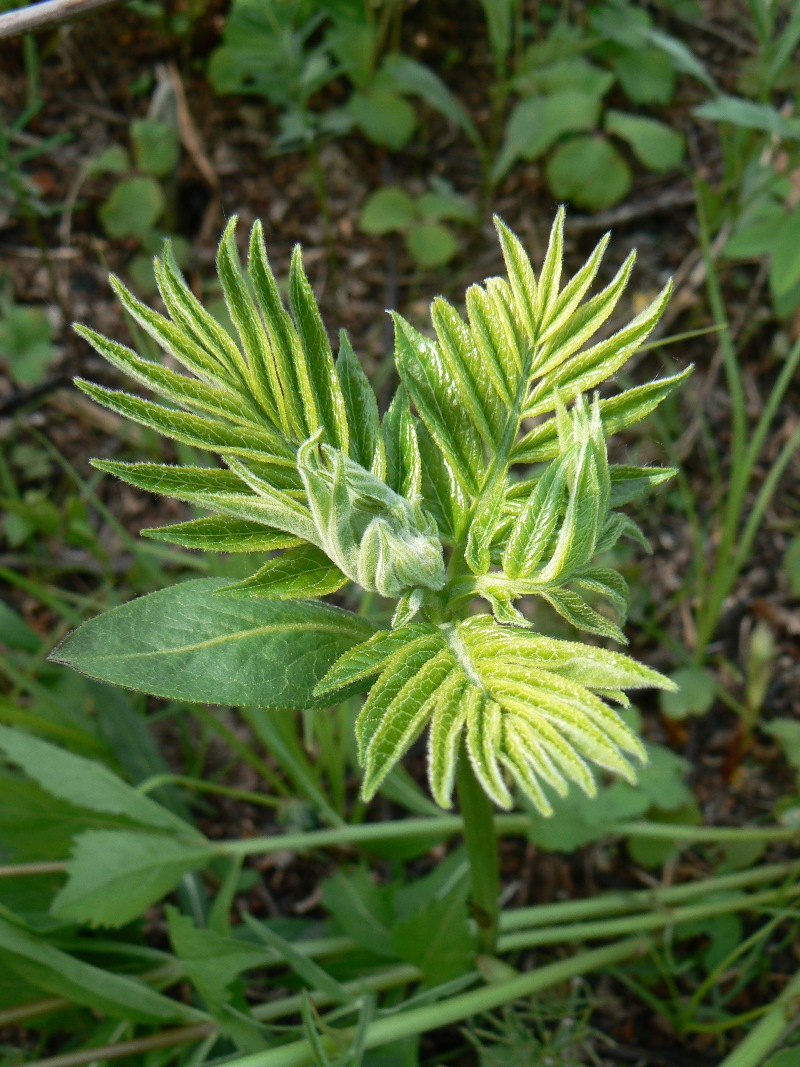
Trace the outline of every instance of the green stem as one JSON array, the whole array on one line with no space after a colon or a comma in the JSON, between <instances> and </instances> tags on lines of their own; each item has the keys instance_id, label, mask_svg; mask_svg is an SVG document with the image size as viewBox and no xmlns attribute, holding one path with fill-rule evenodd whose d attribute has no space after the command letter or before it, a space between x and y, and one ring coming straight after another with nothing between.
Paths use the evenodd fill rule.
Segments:
<instances>
[{"instance_id":1,"label":"green stem","mask_svg":"<svg viewBox=\"0 0 800 1067\"><path fill-rule=\"evenodd\" d=\"M490 1011L519 999L528 997L578 976L606 967L613 966L633 957L644 954L652 945L647 938L632 938L602 948L589 951L499 983L483 987L444 1000L377 1020L368 1027L362 1047L366 1050L375 1048L459 1022L472 1016ZM303 1040L280 1048L248 1055L228 1062L227 1067L310 1067L316 1062L310 1042ZM322 1038L326 1051L334 1052L336 1047L330 1038Z\"/></svg>"},{"instance_id":2,"label":"green stem","mask_svg":"<svg viewBox=\"0 0 800 1067\"><path fill-rule=\"evenodd\" d=\"M769 1010L741 1043L736 1050L723 1060L719 1067L759 1067L787 1031L797 1024L798 1010L798 998L800 998L800 972L798 972L785 988Z\"/></svg>"},{"instance_id":3,"label":"green stem","mask_svg":"<svg viewBox=\"0 0 800 1067\"><path fill-rule=\"evenodd\" d=\"M477 942L480 953L492 955L496 949L499 913L500 878L499 869L498 846L493 806L476 777L466 751L462 751L458 764L457 779L457 792L463 820L463 834L470 864L472 889L471 908L478 930Z\"/></svg>"},{"instance_id":4,"label":"green stem","mask_svg":"<svg viewBox=\"0 0 800 1067\"><path fill-rule=\"evenodd\" d=\"M780 899L800 896L800 885L788 889L783 887L773 888L759 892L704 904L697 904L663 911L594 922L585 922L534 930L525 930L501 937L499 947L502 953L555 944L570 943L609 938L654 931L669 926L696 921L745 910L753 910Z\"/></svg>"},{"instance_id":5,"label":"green stem","mask_svg":"<svg viewBox=\"0 0 800 1067\"><path fill-rule=\"evenodd\" d=\"M707 879L664 888L629 891L616 891L581 900L572 900L503 911L500 918L500 929L505 932L579 920L586 920L615 914L670 907L698 896L710 896L729 891L781 880L793 881L800 877L800 863L777 863Z\"/></svg>"},{"instance_id":6,"label":"green stem","mask_svg":"<svg viewBox=\"0 0 800 1067\"><path fill-rule=\"evenodd\" d=\"M87 1064L137 1055L160 1049L191 1043L220 1033L217 1022L202 1022L187 1026L166 1030L140 1038L75 1051L36 1061L30 1067L80 1067ZM412 965L400 964L365 978L343 983L343 987L355 997L365 992L386 990L420 980L420 970ZM253 1016L261 1023L300 1013L303 998L300 993L253 1007ZM334 998L323 991L316 991L311 995L316 1008L331 1004Z\"/></svg>"},{"instance_id":7,"label":"green stem","mask_svg":"<svg viewBox=\"0 0 800 1067\"><path fill-rule=\"evenodd\" d=\"M661 824L644 821L619 822L608 828L608 834L634 838L643 838L653 840L669 840L685 843L713 843L761 841L794 841L800 838L800 829L793 827L731 827L691 826L665 823Z\"/></svg>"},{"instance_id":8,"label":"green stem","mask_svg":"<svg viewBox=\"0 0 800 1067\"><path fill-rule=\"evenodd\" d=\"M409 838L429 838L432 843L464 831L463 819L455 814L435 817L406 819L392 822L339 826L325 830L214 842L214 848L224 855L266 854L277 851L306 851L349 844L360 845ZM790 842L800 838L800 829L792 827L701 827L642 822L615 823L607 828L608 837L623 836L691 843L726 843L752 841ZM524 814L511 814L494 817L494 831L501 836L525 836L530 826L530 817Z\"/></svg>"}]
</instances>

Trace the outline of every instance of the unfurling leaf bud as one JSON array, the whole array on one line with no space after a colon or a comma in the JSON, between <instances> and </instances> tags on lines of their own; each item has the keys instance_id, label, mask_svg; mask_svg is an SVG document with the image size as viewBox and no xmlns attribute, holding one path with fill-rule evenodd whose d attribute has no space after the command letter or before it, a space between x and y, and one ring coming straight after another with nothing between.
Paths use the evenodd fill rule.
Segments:
<instances>
[{"instance_id":1,"label":"unfurling leaf bud","mask_svg":"<svg viewBox=\"0 0 800 1067\"><path fill-rule=\"evenodd\" d=\"M399 597L408 590L421 587L439 591L445 585L445 569L441 545L435 523L417 503L397 494L381 480L338 450L319 442L319 434L302 444L298 452L298 469L305 487L319 546L349 578L365 589L387 597Z\"/></svg>"}]
</instances>

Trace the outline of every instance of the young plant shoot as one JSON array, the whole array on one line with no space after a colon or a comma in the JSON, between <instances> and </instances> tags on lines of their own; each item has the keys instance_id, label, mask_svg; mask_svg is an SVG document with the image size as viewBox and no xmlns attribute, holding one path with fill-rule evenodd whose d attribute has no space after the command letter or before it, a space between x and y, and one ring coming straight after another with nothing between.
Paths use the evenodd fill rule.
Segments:
<instances>
[{"instance_id":1,"label":"young plant shoot","mask_svg":"<svg viewBox=\"0 0 800 1067\"><path fill-rule=\"evenodd\" d=\"M511 809L514 789L542 814L573 782L591 796L596 790L590 764L632 780L645 749L614 709L633 687L672 687L668 679L619 652L538 632L537 603L546 602L578 630L622 644L628 597L626 580L604 560L621 537L647 543L621 506L673 475L670 469L610 464L606 437L648 415L690 371L601 398L595 390L619 371L652 332L669 296L669 284L645 310L607 339L591 342L619 302L633 267L633 252L606 287L586 300L608 242L606 235L573 279L562 281L564 211L558 211L538 279L517 237L496 219L507 275L469 288L465 318L441 297L432 304L433 338L394 314L399 387L384 416L344 331L335 360L297 248L292 258L287 311L269 264L259 222L252 228L247 269L240 264L232 219L219 246L218 269L238 344L196 300L177 268L168 245L154 268L168 318L144 306L114 277L111 282L128 313L187 373L171 370L81 325L77 331L111 362L164 401L166 405L80 380L77 385L100 404L178 441L219 454L219 467L97 461L94 465L134 485L208 510L208 517L143 531L148 537L203 550L268 553L265 564L243 582L197 579L145 596L82 625L53 656L93 676L159 695L206 702L280 708L324 706L361 691L367 694L355 726L366 801L427 727L429 788L439 806L450 808L457 775L468 839L470 822L491 827L491 805ZM378 630L363 617L322 602L349 582L397 603L390 626Z\"/></svg>"}]
</instances>

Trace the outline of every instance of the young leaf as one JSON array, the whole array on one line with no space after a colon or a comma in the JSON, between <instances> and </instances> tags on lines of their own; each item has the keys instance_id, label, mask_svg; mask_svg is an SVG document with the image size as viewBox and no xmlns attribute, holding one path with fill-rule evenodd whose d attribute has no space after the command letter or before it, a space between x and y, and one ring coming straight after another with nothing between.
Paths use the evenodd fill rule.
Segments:
<instances>
[{"instance_id":1,"label":"young leaf","mask_svg":"<svg viewBox=\"0 0 800 1067\"><path fill-rule=\"evenodd\" d=\"M274 531L258 523L222 516L197 519L161 527L145 528L140 531L143 536L197 550L239 553L265 552L296 547L302 543L299 539L279 531Z\"/></svg>"},{"instance_id":2,"label":"young leaf","mask_svg":"<svg viewBox=\"0 0 800 1067\"><path fill-rule=\"evenodd\" d=\"M354 461L380 478L384 478L386 465L384 444L381 432L377 402L371 386L358 361L345 331L341 331L339 351L336 363L336 371L342 393L350 435L349 455Z\"/></svg>"},{"instance_id":3,"label":"young leaf","mask_svg":"<svg viewBox=\"0 0 800 1067\"><path fill-rule=\"evenodd\" d=\"M282 600L324 596L337 591L349 580L329 559L321 550L310 544L287 550L269 561L252 576L235 584L223 586L216 590L215 596L246 598L270 598Z\"/></svg>"},{"instance_id":4,"label":"young leaf","mask_svg":"<svg viewBox=\"0 0 800 1067\"><path fill-rule=\"evenodd\" d=\"M303 269L301 252L298 245L293 252L290 270L290 305L308 370L309 381L320 423L324 430L326 441L347 454L349 435L344 401L334 367L334 363L329 341L310 285Z\"/></svg>"}]
</instances>

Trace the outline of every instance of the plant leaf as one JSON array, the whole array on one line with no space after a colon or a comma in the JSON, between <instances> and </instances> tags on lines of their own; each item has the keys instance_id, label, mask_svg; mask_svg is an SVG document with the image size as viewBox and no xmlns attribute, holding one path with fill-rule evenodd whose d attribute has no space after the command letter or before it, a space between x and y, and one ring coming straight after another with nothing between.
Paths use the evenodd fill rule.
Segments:
<instances>
[{"instance_id":1,"label":"plant leaf","mask_svg":"<svg viewBox=\"0 0 800 1067\"><path fill-rule=\"evenodd\" d=\"M46 992L127 1022L136 1021L152 1025L170 1022L195 1022L207 1019L205 1014L167 997L150 988L137 978L114 973L94 966L67 954L0 915L0 946L11 969Z\"/></svg>"},{"instance_id":2,"label":"plant leaf","mask_svg":"<svg viewBox=\"0 0 800 1067\"><path fill-rule=\"evenodd\" d=\"M78 627L50 656L54 661L68 664L90 676L160 696L207 703L285 708L316 706L321 702L312 696L314 687L330 666L346 649L366 639L372 630L369 624L348 612L312 601L236 600L213 596L225 579L198 579L157 591L108 612Z\"/></svg>"},{"instance_id":3,"label":"plant leaf","mask_svg":"<svg viewBox=\"0 0 800 1067\"><path fill-rule=\"evenodd\" d=\"M207 866L215 854L213 847L197 843L188 844L164 835L118 830L84 832L75 839L71 858L67 866L68 881L53 900L52 911L56 917L87 924L120 927L138 917L148 907L173 890L185 873Z\"/></svg>"},{"instance_id":4,"label":"plant leaf","mask_svg":"<svg viewBox=\"0 0 800 1067\"><path fill-rule=\"evenodd\" d=\"M101 763L67 751L21 731L0 726L0 748L7 758L51 794L82 808L118 815L150 827L197 836L197 831L173 813L139 792Z\"/></svg>"},{"instance_id":5,"label":"plant leaf","mask_svg":"<svg viewBox=\"0 0 800 1067\"><path fill-rule=\"evenodd\" d=\"M302 545L288 550L269 561L252 576L235 584L223 586L216 591L215 596L243 598L272 598L280 600L324 596L337 591L349 580L323 551L312 545Z\"/></svg>"}]
</instances>

